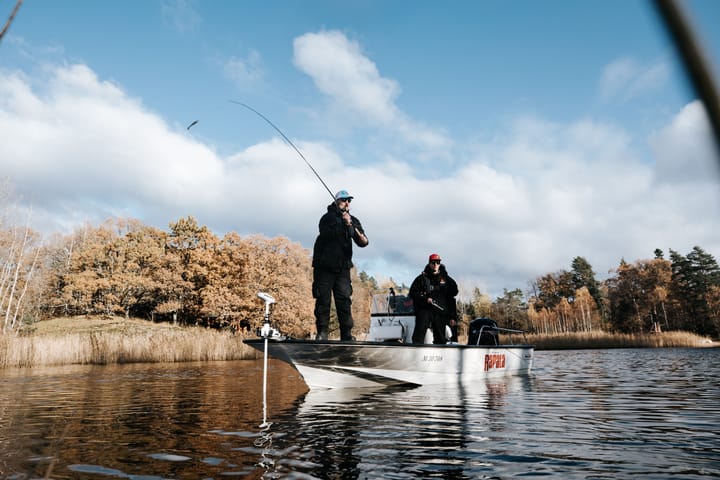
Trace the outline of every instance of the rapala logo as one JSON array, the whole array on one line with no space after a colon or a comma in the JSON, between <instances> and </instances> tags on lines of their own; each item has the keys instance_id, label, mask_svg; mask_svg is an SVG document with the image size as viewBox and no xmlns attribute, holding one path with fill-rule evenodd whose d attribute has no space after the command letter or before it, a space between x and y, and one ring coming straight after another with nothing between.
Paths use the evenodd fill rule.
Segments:
<instances>
[{"instance_id":1,"label":"rapala logo","mask_svg":"<svg viewBox=\"0 0 720 480\"><path fill-rule=\"evenodd\" d=\"M505 354L486 354L485 357L484 367L484 371L488 371L492 369L500 369L505 368Z\"/></svg>"}]
</instances>

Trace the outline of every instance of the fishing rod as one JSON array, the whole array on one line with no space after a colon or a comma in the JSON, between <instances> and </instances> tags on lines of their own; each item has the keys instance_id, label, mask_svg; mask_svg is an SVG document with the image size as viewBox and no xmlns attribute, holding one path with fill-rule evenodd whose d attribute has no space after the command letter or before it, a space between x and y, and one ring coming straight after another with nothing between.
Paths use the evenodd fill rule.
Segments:
<instances>
[{"instance_id":1,"label":"fishing rod","mask_svg":"<svg viewBox=\"0 0 720 480\"><path fill-rule=\"evenodd\" d=\"M256 114L262 118L279 133L282 137L298 154L312 171L328 192L334 201L335 197L330 189L310 163L300 151L286 135L271 121L264 115L255 109L246 104L245 103L233 100L229 100L229 102L243 106Z\"/></svg>"}]
</instances>

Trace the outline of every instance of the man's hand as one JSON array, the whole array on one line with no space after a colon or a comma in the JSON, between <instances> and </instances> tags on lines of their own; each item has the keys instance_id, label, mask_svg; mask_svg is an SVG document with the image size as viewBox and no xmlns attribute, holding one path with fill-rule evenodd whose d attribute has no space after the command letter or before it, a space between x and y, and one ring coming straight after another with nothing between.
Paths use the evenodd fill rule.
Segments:
<instances>
[{"instance_id":1,"label":"man's hand","mask_svg":"<svg viewBox=\"0 0 720 480\"><path fill-rule=\"evenodd\" d=\"M355 229L355 233L356 231L359 240L358 245L362 247L366 246L369 242L366 236L362 233L356 228Z\"/></svg>"}]
</instances>

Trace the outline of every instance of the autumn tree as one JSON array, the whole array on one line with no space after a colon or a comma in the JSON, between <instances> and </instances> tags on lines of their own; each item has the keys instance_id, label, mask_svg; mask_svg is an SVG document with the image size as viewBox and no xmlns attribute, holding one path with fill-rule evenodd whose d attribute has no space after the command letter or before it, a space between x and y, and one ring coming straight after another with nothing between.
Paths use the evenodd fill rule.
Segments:
<instances>
[{"instance_id":1,"label":"autumn tree","mask_svg":"<svg viewBox=\"0 0 720 480\"><path fill-rule=\"evenodd\" d=\"M491 297L487 294L482 292L478 287L474 287L469 299L461 306L461 310L465 312L469 320L484 317L491 317L493 314L493 303Z\"/></svg>"},{"instance_id":2,"label":"autumn tree","mask_svg":"<svg viewBox=\"0 0 720 480\"><path fill-rule=\"evenodd\" d=\"M272 295L278 303L274 306L273 313L275 319L284 332L295 337L304 338L310 336L315 330L312 295L312 277L309 251L296 242L291 242L287 237L277 237L269 239L261 236L251 236L246 240L249 247L247 251L253 261L247 261L242 283L239 287L240 296L244 298L245 306L244 314L246 318L258 318L262 317L261 304L257 297L258 291L264 291Z\"/></svg>"},{"instance_id":3,"label":"autumn tree","mask_svg":"<svg viewBox=\"0 0 720 480\"><path fill-rule=\"evenodd\" d=\"M504 289L503 294L494 301L492 308L493 316L491 317L505 328L520 329L526 329L527 325L527 307L522 290L518 289L510 290Z\"/></svg>"},{"instance_id":4,"label":"autumn tree","mask_svg":"<svg viewBox=\"0 0 720 480\"><path fill-rule=\"evenodd\" d=\"M109 220L99 227L83 227L53 249L50 262L56 269L50 284L50 292L56 294L55 306L61 306L64 311L70 314L99 314L147 317L154 307L156 287L151 274L157 269L163 252L164 234L157 229L143 225L137 220L116 219Z\"/></svg>"},{"instance_id":5,"label":"autumn tree","mask_svg":"<svg viewBox=\"0 0 720 480\"><path fill-rule=\"evenodd\" d=\"M622 332L634 332L649 331L654 322L662 322L668 327L668 321L666 304L670 282L670 263L662 258L656 258L651 260L640 260L631 265L623 260L615 271L616 275L608 280L608 295L610 307L610 320L614 328Z\"/></svg>"},{"instance_id":6,"label":"autumn tree","mask_svg":"<svg viewBox=\"0 0 720 480\"><path fill-rule=\"evenodd\" d=\"M552 311L564 299L572 299L574 295L575 289L572 273L562 270L557 272L546 274L536 279L533 285L534 300L533 303L534 308L538 311L544 308Z\"/></svg>"},{"instance_id":7,"label":"autumn tree","mask_svg":"<svg viewBox=\"0 0 720 480\"><path fill-rule=\"evenodd\" d=\"M593 300L595 304L594 308L599 309L601 313L603 302L601 297L600 284L596 279L595 274L590 264L584 257L578 256L573 259L571 265L571 276L574 289L577 292L584 288ZM587 299L583 302L587 305ZM587 308L592 308L589 304Z\"/></svg>"},{"instance_id":8,"label":"autumn tree","mask_svg":"<svg viewBox=\"0 0 720 480\"><path fill-rule=\"evenodd\" d=\"M208 284L208 267L212 262L209 252L218 244L218 239L206 226L199 226L196 220L189 216L170 224L170 231L166 238L165 247L165 253L155 277L159 287L157 294L158 303L154 311L160 315L172 315L173 321L179 321L183 323L198 323L207 311L202 309L202 291Z\"/></svg>"},{"instance_id":9,"label":"autumn tree","mask_svg":"<svg viewBox=\"0 0 720 480\"><path fill-rule=\"evenodd\" d=\"M126 318L132 316L143 318L150 318L151 312L155 309L157 286L153 274L161 264L161 259L164 253L165 234L157 229L143 224L136 220L127 220L115 225L116 229L116 237L107 248L106 253L111 268L108 280L107 304L112 311L122 313Z\"/></svg>"}]
</instances>

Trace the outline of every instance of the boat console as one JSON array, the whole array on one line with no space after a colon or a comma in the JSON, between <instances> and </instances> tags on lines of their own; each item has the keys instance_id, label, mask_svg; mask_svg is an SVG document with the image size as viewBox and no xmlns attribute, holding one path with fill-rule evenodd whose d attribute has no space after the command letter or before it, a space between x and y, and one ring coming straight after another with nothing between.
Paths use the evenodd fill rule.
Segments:
<instances>
[{"instance_id":1,"label":"boat console","mask_svg":"<svg viewBox=\"0 0 720 480\"><path fill-rule=\"evenodd\" d=\"M412 300L409 296L401 294L395 294L394 290L390 288L389 293L375 293L372 298L369 332L366 337L366 341L412 343L412 336L415 324L415 317Z\"/></svg>"}]
</instances>

